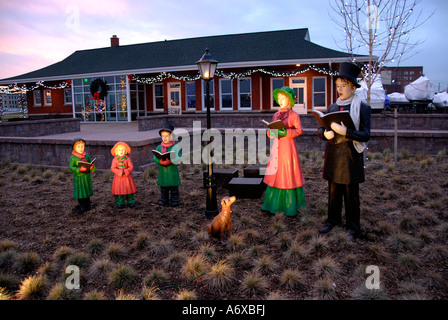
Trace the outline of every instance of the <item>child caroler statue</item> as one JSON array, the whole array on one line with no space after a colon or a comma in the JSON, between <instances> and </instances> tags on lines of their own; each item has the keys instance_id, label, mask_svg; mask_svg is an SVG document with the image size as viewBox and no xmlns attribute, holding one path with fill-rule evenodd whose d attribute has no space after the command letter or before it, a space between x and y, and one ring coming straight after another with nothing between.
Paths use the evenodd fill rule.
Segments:
<instances>
[{"instance_id":1,"label":"child caroler statue","mask_svg":"<svg viewBox=\"0 0 448 320\"><path fill-rule=\"evenodd\" d=\"M267 134L271 138L275 138L267 167L265 176L263 181L267 184L267 188L265 192L264 201L261 210L273 213L283 213L288 216L294 216L298 214L297 210L306 206L305 195L302 187L305 182L302 172L300 163L294 138L303 133L299 116L292 108L296 102L294 100L295 94L292 88L286 87L274 90L273 94L274 98L280 106L280 110L274 114L272 121L281 120L285 126L285 129L277 130L268 130Z\"/></svg>"},{"instance_id":2,"label":"child caroler statue","mask_svg":"<svg viewBox=\"0 0 448 320\"><path fill-rule=\"evenodd\" d=\"M161 196L159 204L164 206L169 204L170 196L171 194L171 206L175 207L179 205L179 187L181 184L178 167L181 159L179 147L174 143L172 135L174 128L172 125L167 125L159 131L159 133L162 139L162 143L157 148L154 156L154 160L159 166L158 180L157 183L161 189ZM170 152L170 156L165 159L160 158L159 154L164 154Z\"/></svg>"},{"instance_id":3,"label":"child caroler statue","mask_svg":"<svg viewBox=\"0 0 448 320\"><path fill-rule=\"evenodd\" d=\"M345 210L346 229L352 238L358 237L361 231L360 224L360 214L359 183L365 182L364 163L363 153L366 143L370 138L371 107L362 101L355 93L356 88L360 87L357 81L357 77L360 73L360 68L354 64L346 62L340 65L339 74L336 78L336 87L339 97L335 103L329 106L328 113L345 110L349 112L356 129L347 128L343 123L331 123L331 131L320 127L317 133L319 137L326 141L325 158L323 172L323 178L328 181L329 188L328 199L328 217L325 228L319 229L320 233L328 233L334 226L342 224L342 206L344 200Z\"/></svg>"},{"instance_id":4,"label":"child caroler statue","mask_svg":"<svg viewBox=\"0 0 448 320\"><path fill-rule=\"evenodd\" d=\"M131 149L129 145L121 141L116 143L114 147L111 150L111 154L115 157L112 161L111 170L114 174L111 193L115 195L117 208L121 209L125 207L126 201L129 207L135 207L134 193L136 193L136 186L132 174L134 167L129 156Z\"/></svg>"},{"instance_id":5,"label":"child caroler statue","mask_svg":"<svg viewBox=\"0 0 448 320\"><path fill-rule=\"evenodd\" d=\"M73 195L75 199L78 199L79 205L79 211L84 212L90 210L92 207L90 200L90 197L93 196L93 190L91 178L89 173L94 173L96 168L93 164L89 164L92 162L90 156L85 152L85 148L86 142L82 139L76 139L73 144L73 149L69 164L69 169L73 172L74 182L74 191Z\"/></svg>"}]
</instances>

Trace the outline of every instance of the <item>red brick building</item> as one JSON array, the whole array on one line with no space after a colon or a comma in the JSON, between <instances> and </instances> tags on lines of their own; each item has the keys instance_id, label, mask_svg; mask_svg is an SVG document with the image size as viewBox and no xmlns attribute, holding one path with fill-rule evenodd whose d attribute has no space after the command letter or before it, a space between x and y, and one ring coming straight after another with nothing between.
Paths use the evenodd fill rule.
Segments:
<instances>
[{"instance_id":1,"label":"red brick building","mask_svg":"<svg viewBox=\"0 0 448 320\"><path fill-rule=\"evenodd\" d=\"M274 111L278 108L272 96L273 90L282 86L289 86L295 90L297 97L295 109L300 114L312 109L325 110L336 98L333 79L341 62L352 60L349 54L320 46L310 41L308 29L298 29L193 38L120 46L117 36L111 37L111 47L77 51L62 61L36 71L10 78L0 80L0 84L26 88L29 117L53 117L64 116L80 118L84 121L132 121L138 117L159 113L176 112L187 113L204 112L204 81L200 79L196 63L207 48L218 62L217 73L209 85L213 112L263 112ZM98 79L107 86L105 98L97 101L92 93L92 82ZM357 63L368 62L368 57L356 56Z\"/></svg>"},{"instance_id":2,"label":"red brick building","mask_svg":"<svg viewBox=\"0 0 448 320\"><path fill-rule=\"evenodd\" d=\"M396 67L383 67L381 72L381 76L383 87L386 91L386 93L391 93L395 92L402 93L404 92L404 87L417 79L423 75L423 66L398 66Z\"/></svg>"}]
</instances>

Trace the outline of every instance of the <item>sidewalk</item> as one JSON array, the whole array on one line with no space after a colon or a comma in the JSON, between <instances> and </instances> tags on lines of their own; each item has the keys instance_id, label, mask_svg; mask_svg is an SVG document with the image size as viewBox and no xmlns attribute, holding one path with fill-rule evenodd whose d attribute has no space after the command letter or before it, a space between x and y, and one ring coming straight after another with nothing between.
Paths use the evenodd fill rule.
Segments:
<instances>
[{"instance_id":1,"label":"sidewalk","mask_svg":"<svg viewBox=\"0 0 448 320\"><path fill-rule=\"evenodd\" d=\"M159 138L158 129L147 131L138 131L138 123L134 122L129 123L81 123L79 132L62 133L51 135L40 136L35 138L43 139L64 140L72 140L76 138L81 138L87 141L104 141L115 142L119 141L136 142L140 142L157 138Z\"/></svg>"}]
</instances>

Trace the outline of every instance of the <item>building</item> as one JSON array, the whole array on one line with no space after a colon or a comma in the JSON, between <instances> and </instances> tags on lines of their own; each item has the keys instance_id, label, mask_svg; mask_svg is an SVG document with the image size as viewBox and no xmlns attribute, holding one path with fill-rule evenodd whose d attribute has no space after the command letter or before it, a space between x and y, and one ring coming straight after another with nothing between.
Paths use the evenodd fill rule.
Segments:
<instances>
[{"instance_id":1,"label":"building","mask_svg":"<svg viewBox=\"0 0 448 320\"><path fill-rule=\"evenodd\" d=\"M383 67L381 72L381 76L383 87L386 91L387 95L394 92L403 93L404 91L404 87L417 79L423 75L423 66L398 66L396 67Z\"/></svg>"},{"instance_id":2,"label":"building","mask_svg":"<svg viewBox=\"0 0 448 320\"><path fill-rule=\"evenodd\" d=\"M118 37L113 35L110 47L78 51L59 62L44 68L21 75L0 80L0 84L27 89L28 110L30 117L47 117L64 116L75 117L87 122L112 121L132 121L141 116L167 112L188 113L205 111L204 81L200 79L196 63L207 48L219 63L217 73L210 83L211 104L214 112L261 112L274 111L278 108L272 95L274 89L287 85L296 91L297 98L295 110L301 114L313 109L325 110L335 99L333 76L338 73L339 63L353 59L349 54L320 46L310 41L308 28L203 37L120 46ZM356 62L361 63L368 61L368 57L356 55Z\"/></svg>"}]
</instances>

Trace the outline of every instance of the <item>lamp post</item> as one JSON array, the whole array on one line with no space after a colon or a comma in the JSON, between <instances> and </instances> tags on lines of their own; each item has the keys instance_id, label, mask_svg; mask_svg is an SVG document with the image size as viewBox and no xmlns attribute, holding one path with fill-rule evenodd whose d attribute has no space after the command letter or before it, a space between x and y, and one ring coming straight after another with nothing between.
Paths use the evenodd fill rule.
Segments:
<instances>
[{"instance_id":1,"label":"lamp post","mask_svg":"<svg viewBox=\"0 0 448 320\"><path fill-rule=\"evenodd\" d=\"M210 110L210 102L209 81L213 78L218 62L210 54L208 49L205 49L205 52L199 61L196 62L198 66L202 79L205 81L206 91L206 98L207 120L207 129L209 136L209 142L210 140L210 131L211 127ZM208 218L214 217L218 212L216 192L216 185L215 178L213 172L213 167L212 158L210 150L210 143L207 147L209 148L208 153L208 171L207 184L206 207L204 216Z\"/></svg>"}]
</instances>

